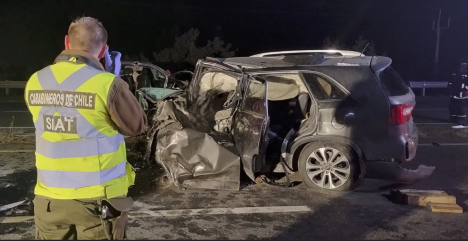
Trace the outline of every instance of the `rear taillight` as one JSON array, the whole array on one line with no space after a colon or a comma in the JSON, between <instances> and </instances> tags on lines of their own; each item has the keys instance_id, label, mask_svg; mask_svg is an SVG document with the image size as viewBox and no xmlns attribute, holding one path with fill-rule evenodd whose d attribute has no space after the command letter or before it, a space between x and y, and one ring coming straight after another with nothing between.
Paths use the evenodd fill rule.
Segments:
<instances>
[{"instance_id":1,"label":"rear taillight","mask_svg":"<svg viewBox=\"0 0 468 241\"><path fill-rule=\"evenodd\" d=\"M390 122L393 124L400 125L405 123L409 120L410 120L414 106L413 104L406 104L402 105L392 106L391 109Z\"/></svg>"}]
</instances>

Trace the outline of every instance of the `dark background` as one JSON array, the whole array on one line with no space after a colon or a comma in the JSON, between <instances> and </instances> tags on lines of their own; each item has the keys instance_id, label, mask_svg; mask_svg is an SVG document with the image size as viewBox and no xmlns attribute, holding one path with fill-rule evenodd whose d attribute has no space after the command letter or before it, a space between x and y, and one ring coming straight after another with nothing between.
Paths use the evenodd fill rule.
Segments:
<instances>
[{"instance_id":1,"label":"dark background","mask_svg":"<svg viewBox=\"0 0 468 241\"><path fill-rule=\"evenodd\" d=\"M440 49L439 81L445 81L462 57L468 56L468 0L462 0L320 0L199 0L195 1L187 0L93 0L42 1L23 0L19 1L1 0L0 5L0 67L0 72L14 80L21 80L53 61L54 57L63 49L64 37L72 20L78 16L86 15L95 17L102 21L109 34L109 45L112 50L119 50L124 55L135 55L141 52L152 60L152 52L173 46L174 38L193 27L200 29L199 45L204 45L208 39L218 36L238 49L236 56L248 55L268 51L303 49L320 49L325 37L339 38L348 45L352 45L360 33L375 43L378 54L385 54L393 59L393 65L406 80L416 81L429 80L432 76L435 50L436 34L432 27L433 19L437 19L439 8L442 9L442 25L446 25L448 15L451 15L451 26L442 33Z\"/></svg>"}]
</instances>

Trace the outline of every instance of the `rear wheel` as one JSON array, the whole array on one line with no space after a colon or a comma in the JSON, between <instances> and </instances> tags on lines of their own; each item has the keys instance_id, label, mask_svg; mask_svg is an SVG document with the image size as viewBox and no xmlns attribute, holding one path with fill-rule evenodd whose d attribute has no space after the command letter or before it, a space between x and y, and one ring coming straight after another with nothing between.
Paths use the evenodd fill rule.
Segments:
<instances>
[{"instance_id":1,"label":"rear wheel","mask_svg":"<svg viewBox=\"0 0 468 241\"><path fill-rule=\"evenodd\" d=\"M315 142L307 145L302 151L299 158L298 168L301 176L306 185L312 188L340 191L347 191L353 189L359 178L359 161L357 156L353 150L348 146L338 144L321 142Z\"/></svg>"}]
</instances>

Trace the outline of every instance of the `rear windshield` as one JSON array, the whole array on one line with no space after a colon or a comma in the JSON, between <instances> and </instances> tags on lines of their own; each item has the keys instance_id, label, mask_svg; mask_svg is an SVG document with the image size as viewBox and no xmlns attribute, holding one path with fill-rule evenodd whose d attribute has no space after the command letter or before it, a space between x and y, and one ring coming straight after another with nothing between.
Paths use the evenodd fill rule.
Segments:
<instances>
[{"instance_id":1,"label":"rear windshield","mask_svg":"<svg viewBox=\"0 0 468 241\"><path fill-rule=\"evenodd\" d=\"M404 95L408 93L409 92L409 88L407 84L393 68L389 66L384 70L378 73L378 77L380 81L384 87L386 91L389 96L395 96Z\"/></svg>"}]
</instances>

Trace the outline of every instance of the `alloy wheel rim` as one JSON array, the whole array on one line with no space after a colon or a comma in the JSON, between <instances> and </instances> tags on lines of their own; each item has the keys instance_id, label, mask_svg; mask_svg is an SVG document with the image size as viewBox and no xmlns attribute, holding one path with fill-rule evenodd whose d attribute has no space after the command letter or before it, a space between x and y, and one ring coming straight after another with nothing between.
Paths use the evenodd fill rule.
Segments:
<instances>
[{"instance_id":1,"label":"alloy wheel rim","mask_svg":"<svg viewBox=\"0 0 468 241\"><path fill-rule=\"evenodd\" d=\"M313 151L309 156L306 163L306 169L308 178L316 185L321 188L328 189L334 189L339 187L346 183L350 177L351 170L349 161L347 157L338 150L334 148L328 147L323 147Z\"/></svg>"}]
</instances>

